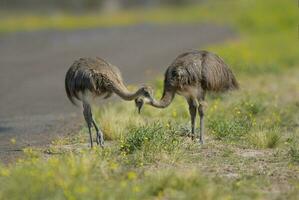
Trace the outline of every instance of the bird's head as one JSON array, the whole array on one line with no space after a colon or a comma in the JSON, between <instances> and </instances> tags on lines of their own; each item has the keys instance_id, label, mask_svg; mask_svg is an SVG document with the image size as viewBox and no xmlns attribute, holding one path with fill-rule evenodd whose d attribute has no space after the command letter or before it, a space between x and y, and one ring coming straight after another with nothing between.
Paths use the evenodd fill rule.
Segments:
<instances>
[{"instance_id":1,"label":"bird's head","mask_svg":"<svg viewBox=\"0 0 299 200\"><path fill-rule=\"evenodd\" d=\"M144 104L144 99L141 97L139 97L135 99L135 105L137 109L139 114L140 114L142 108Z\"/></svg>"},{"instance_id":2,"label":"bird's head","mask_svg":"<svg viewBox=\"0 0 299 200\"><path fill-rule=\"evenodd\" d=\"M137 107L138 111L139 115L140 113L140 112L144 104L144 103L148 103L153 101L153 90L152 88L148 86L145 86L141 88L141 96L139 96L139 97L135 99L135 106Z\"/></svg>"},{"instance_id":3,"label":"bird's head","mask_svg":"<svg viewBox=\"0 0 299 200\"><path fill-rule=\"evenodd\" d=\"M147 86L143 86L141 89L142 93L141 91L141 96L146 97L144 98L152 99L153 97L153 89L151 87Z\"/></svg>"}]
</instances>

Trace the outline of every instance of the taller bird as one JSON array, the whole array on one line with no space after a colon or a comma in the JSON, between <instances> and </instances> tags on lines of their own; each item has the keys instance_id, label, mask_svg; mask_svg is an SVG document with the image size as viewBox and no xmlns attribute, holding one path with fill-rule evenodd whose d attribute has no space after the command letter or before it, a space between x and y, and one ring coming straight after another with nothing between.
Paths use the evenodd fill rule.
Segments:
<instances>
[{"instance_id":1,"label":"taller bird","mask_svg":"<svg viewBox=\"0 0 299 200\"><path fill-rule=\"evenodd\" d=\"M104 96L105 99L109 97L114 93L121 97L123 99L128 101L135 99L140 96L149 97L151 89L147 87L142 87L135 92L130 92L127 88L124 83L119 69L106 61L100 58L81 58L73 63L67 72L65 78L65 87L66 93L70 101L74 104L76 104L75 99L82 101L83 109L83 114L88 127L91 147L93 147L93 143L91 130L92 126L95 128L97 137L96 138L96 144L103 146L104 144L104 140L102 131L98 127L92 115L90 103L90 96Z\"/></svg>"},{"instance_id":2,"label":"taller bird","mask_svg":"<svg viewBox=\"0 0 299 200\"><path fill-rule=\"evenodd\" d=\"M195 122L197 111L198 111L200 119L200 143L203 143L204 125L204 110L203 108L206 92L210 91L217 92L225 92L234 89L238 89L238 84L234 75L230 69L219 56L207 51L192 51L181 54L177 57L167 69L165 73L163 95L159 101L153 98L138 98L134 101L140 112L144 102L157 108L165 108L171 103L177 93L178 94L184 96L188 102L191 119L191 127L192 139L195 135Z\"/></svg>"}]
</instances>

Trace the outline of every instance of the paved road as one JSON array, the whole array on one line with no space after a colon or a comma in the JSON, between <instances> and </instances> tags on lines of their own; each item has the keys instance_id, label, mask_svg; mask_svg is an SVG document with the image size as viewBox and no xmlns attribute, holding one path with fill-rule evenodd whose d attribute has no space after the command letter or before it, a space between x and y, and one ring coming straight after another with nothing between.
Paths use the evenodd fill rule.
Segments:
<instances>
[{"instance_id":1,"label":"paved road","mask_svg":"<svg viewBox=\"0 0 299 200\"><path fill-rule=\"evenodd\" d=\"M158 74L162 73L169 63L180 53L186 50L200 48L212 43L216 43L232 37L232 33L229 28L203 24L191 24L187 25L141 25L125 27L67 31L45 31L26 33L16 33L0 37L0 113L0 160L6 160L16 154L24 147L30 145L44 145L57 136L73 129L78 121L82 121L81 110L73 106L68 102L64 90L64 76L66 71L75 58L86 56L101 56L120 68L127 83L139 84L154 77ZM16 138L16 145L11 145L10 138Z\"/></svg>"}]
</instances>

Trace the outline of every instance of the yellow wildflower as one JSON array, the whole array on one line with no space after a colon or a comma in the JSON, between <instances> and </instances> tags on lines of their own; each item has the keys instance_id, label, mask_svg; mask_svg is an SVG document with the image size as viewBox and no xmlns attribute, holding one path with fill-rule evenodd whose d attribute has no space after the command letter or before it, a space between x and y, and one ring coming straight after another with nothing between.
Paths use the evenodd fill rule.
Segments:
<instances>
[{"instance_id":1,"label":"yellow wildflower","mask_svg":"<svg viewBox=\"0 0 299 200\"><path fill-rule=\"evenodd\" d=\"M11 144L15 145L16 143L16 139L15 138L11 138L10 140Z\"/></svg>"},{"instance_id":2,"label":"yellow wildflower","mask_svg":"<svg viewBox=\"0 0 299 200\"><path fill-rule=\"evenodd\" d=\"M115 170L118 168L118 164L114 162L111 162L110 165L110 169Z\"/></svg>"},{"instance_id":3,"label":"yellow wildflower","mask_svg":"<svg viewBox=\"0 0 299 200\"><path fill-rule=\"evenodd\" d=\"M127 182L125 181L121 181L121 185L120 183L121 187L123 187L123 188L127 186Z\"/></svg>"},{"instance_id":4,"label":"yellow wildflower","mask_svg":"<svg viewBox=\"0 0 299 200\"><path fill-rule=\"evenodd\" d=\"M173 110L172 115L174 118L177 117L177 113L178 112L174 111Z\"/></svg>"},{"instance_id":5,"label":"yellow wildflower","mask_svg":"<svg viewBox=\"0 0 299 200\"><path fill-rule=\"evenodd\" d=\"M132 171L131 171L127 173L127 178L130 180L135 180L137 177L136 173Z\"/></svg>"},{"instance_id":6,"label":"yellow wildflower","mask_svg":"<svg viewBox=\"0 0 299 200\"><path fill-rule=\"evenodd\" d=\"M167 128L170 128L170 124L168 122L166 125Z\"/></svg>"},{"instance_id":7,"label":"yellow wildflower","mask_svg":"<svg viewBox=\"0 0 299 200\"><path fill-rule=\"evenodd\" d=\"M134 192L139 192L140 190L141 189L137 186L133 187L133 189Z\"/></svg>"},{"instance_id":8,"label":"yellow wildflower","mask_svg":"<svg viewBox=\"0 0 299 200\"><path fill-rule=\"evenodd\" d=\"M10 171L8 169L2 168L4 169L0 169L0 176L9 176L10 175Z\"/></svg>"}]
</instances>

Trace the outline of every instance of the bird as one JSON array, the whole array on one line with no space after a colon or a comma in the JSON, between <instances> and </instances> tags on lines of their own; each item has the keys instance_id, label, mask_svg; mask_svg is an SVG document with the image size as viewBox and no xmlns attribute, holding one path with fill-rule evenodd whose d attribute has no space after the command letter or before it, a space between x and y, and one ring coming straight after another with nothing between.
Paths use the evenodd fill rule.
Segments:
<instances>
[{"instance_id":1,"label":"bird","mask_svg":"<svg viewBox=\"0 0 299 200\"><path fill-rule=\"evenodd\" d=\"M147 97L152 93L152 88L145 86L140 87L136 92L130 92L124 84L120 70L115 66L111 64L103 59L98 57L94 58L84 57L77 60L75 60L66 73L65 78L65 90L68 98L72 104L77 105L78 100L82 102L84 118L87 124L90 140L90 145L92 149L93 143L91 128L94 127L96 132L96 143L102 147L104 147L104 139L103 134L101 130L96 123L92 115L90 97L102 97L105 99L109 98L114 93L120 97L124 100L128 101L133 100L140 96Z\"/></svg>"},{"instance_id":2,"label":"bird","mask_svg":"<svg viewBox=\"0 0 299 200\"><path fill-rule=\"evenodd\" d=\"M206 107L205 97L207 92L226 92L226 91L238 89L239 85L232 71L226 63L217 55L211 52L203 50L192 50L181 54L173 61L167 69L164 75L164 84L163 93L161 99L159 100L152 98L152 94L147 98L140 97L134 100L139 112L145 103L157 108L165 108L171 104L176 94L184 96L189 106L189 112L191 119L191 135L193 140L195 136L195 122L197 113L199 114L200 120L200 131L199 140L200 144L204 144L204 107Z\"/></svg>"}]
</instances>

